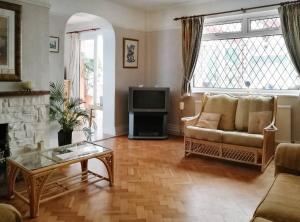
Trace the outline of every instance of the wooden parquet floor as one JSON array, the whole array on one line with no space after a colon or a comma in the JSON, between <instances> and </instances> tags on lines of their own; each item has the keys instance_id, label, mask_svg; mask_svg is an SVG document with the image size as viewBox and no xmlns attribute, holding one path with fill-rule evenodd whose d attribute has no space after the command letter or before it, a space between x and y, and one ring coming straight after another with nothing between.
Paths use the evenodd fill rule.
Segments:
<instances>
[{"instance_id":1,"label":"wooden parquet floor","mask_svg":"<svg viewBox=\"0 0 300 222\"><path fill-rule=\"evenodd\" d=\"M179 137L172 137L168 140L156 141L135 141L129 140L125 137L119 137L98 143L114 149L115 153L115 186L109 187L106 181L96 185L92 185L87 188L57 199L41 204L39 217L35 219L28 219L28 207L17 199L11 200L10 203L16 206L23 214L26 222L104 222L108 221L121 222L213 222L245 222L249 221L256 207L267 191L273 180L274 169L272 165L262 174L257 170L230 163L196 157L184 158L183 139ZM103 173L105 168L98 162L92 160L88 166ZM80 169L79 165L75 165L63 170L63 174L70 174Z\"/></svg>"}]
</instances>

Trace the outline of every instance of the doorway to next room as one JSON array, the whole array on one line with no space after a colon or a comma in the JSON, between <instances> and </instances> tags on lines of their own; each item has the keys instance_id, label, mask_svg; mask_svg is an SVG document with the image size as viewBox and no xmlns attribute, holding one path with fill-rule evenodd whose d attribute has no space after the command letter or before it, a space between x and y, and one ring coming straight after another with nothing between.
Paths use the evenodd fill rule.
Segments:
<instances>
[{"instance_id":1,"label":"doorway to next room","mask_svg":"<svg viewBox=\"0 0 300 222\"><path fill-rule=\"evenodd\" d=\"M69 87L70 97L80 98L84 102L82 106L87 110L92 118L90 118L89 125L93 122L95 127L93 127L92 141L100 140L104 138L109 137L115 134L115 55L114 51L115 47L115 34L111 24L103 18L95 15L84 13L76 13L70 17L66 24L65 37L65 53L64 57L65 63L65 82ZM85 139L83 132L75 131L73 135L73 143Z\"/></svg>"}]
</instances>

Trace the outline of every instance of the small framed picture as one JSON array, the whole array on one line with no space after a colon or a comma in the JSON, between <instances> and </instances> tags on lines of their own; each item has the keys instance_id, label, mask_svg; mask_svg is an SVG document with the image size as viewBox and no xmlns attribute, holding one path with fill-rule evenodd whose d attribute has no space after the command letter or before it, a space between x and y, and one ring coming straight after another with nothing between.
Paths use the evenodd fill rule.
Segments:
<instances>
[{"instance_id":1,"label":"small framed picture","mask_svg":"<svg viewBox=\"0 0 300 222\"><path fill-rule=\"evenodd\" d=\"M139 42L137 39L123 38L123 68L138 68L138 52Z\"/></svg>"},{"instance_id":2,"label":"small framed picture","mask_svg":"<svg viewBox=\"0 0 300 222\"><path fill-rule=\"evenodd\" d=\"M51 36L49 38L49 51L51 52L58 53L59 51L59 37L55 37Z\"/></svg>"}]
</instances>

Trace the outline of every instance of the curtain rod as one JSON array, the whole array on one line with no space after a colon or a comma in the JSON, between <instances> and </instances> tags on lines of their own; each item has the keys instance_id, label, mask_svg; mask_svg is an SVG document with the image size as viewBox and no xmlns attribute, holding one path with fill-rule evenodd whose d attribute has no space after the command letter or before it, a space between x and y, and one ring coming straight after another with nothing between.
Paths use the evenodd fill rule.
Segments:
<instances>
[{"instance_id":1,"label":"curtain rod","mask_svg":"<svg viewBox=\"0 0 300 222\"><path fill-rule=\"evenodd\" d=\"M282 6L287 4L291 4L300 2L300 0L296 0L298 1L292 1L284 2L273 4L258 6L254 7L244 8L233 10L218 12L205 14L189 16L180 17L174 18L174 21L190 18L194 18L208 16L224 14L232 13L236 12L240 12L241 11L245 13L247 10L251 10L263 8L277 6Z\"/></svg>"},{"instance_id":2,"label":"curtain rod","mask_svg":"<svg viewBox=\"0 0 300 222\"><path fill-rule=\"evenodd\" d=\"M96 31L101 29L99 28L95 28L93 29L89 29L77 31L67 32L66 34L78 33L92 31Z\"/></svg>"}]
</instances>

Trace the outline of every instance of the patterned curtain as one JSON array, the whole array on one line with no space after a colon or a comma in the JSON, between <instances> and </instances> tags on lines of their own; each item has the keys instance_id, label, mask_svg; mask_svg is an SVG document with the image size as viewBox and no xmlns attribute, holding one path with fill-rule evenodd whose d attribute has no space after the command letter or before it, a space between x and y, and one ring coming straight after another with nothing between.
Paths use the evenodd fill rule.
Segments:
<instances>
[{"instance_id":1,"label":"patterned curtain","mask_svg":"<svg viewBox=\"0 0 300 222\"><path fill-rule=\"evenodd\" d=\"M292 3L290 4L284 5L279 8L279 12L281 21L281 25L283 34L288 51L295 67L298 72L299 76L300 74L300 21L300 4L298 3Z\"/></svg>"},{"instance_id":2,"label":"patterned curtain","mask_svg":"<svg viewBox=\"0 0 300 222\"><path fill-rule=\"evenodd\" d=\"M192 18L182 19L182 56L183 60L184 72L182 87L181 92L182 96L189 95L190 95L191 91L191 82L196 65L199 53L202 35L204 19L203 17L198 17L196 18Z\"/></svg>"}]
</instances>

